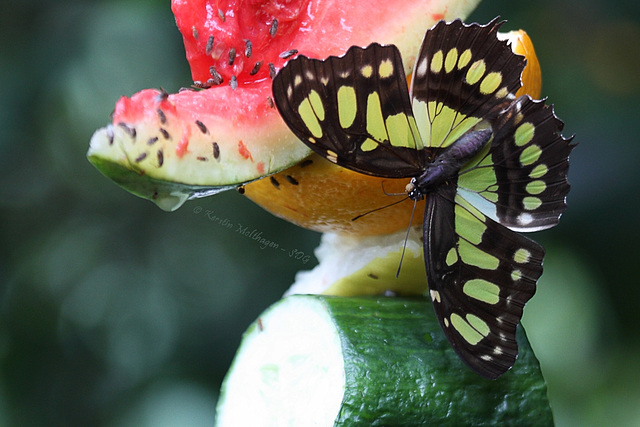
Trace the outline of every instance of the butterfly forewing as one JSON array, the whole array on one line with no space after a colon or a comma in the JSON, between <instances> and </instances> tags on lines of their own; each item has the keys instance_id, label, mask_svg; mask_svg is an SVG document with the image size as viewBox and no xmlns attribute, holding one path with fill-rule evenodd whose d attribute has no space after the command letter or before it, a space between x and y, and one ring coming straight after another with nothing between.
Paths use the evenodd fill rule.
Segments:
<instances>
[{"instance_id":1,"label":"butterfly forewing","mask_svg":"<svg viewBox=\"0 0 640 427\"><path fill-rule=\"evenodd\" d=\"M273 83L274 100L283 118L298 137L317 153L342 166L367 174L386 177L407 177L416 175L422 169L424 155L419 134L412 114L406 78L400 55L396 47L373 44L366 48L352 47L342 57L331 57L323 61L300 56L292 60L276 76Z\"/></svg>"},{"instance_id":2,"label":"butterfly forewing","mask_svg":"<svg viewBox=\"0 0 640 427\"><path fill-rule=\"evenodd\" d=\"M446 147L453 143L463 134L484 120L492 122L500 110L515 98L515 93L521 86L520 78L525 64L524 58L515 54L507 43L498 39L496 35L501 23L495 20L484 26L476 24L467 25L458 20L448 23L441 21L428 31L423 42L413 73L411 94L414 114L426 147Z\"/></svg>"},{"instance_id":3,"label":"butterfly forewing","mask_svg":"<svg viewBox=\"0 0 640 427\"><path fill-rule=\"evenodd\" d=\"M488 378L496 378L509 369L515 361L518 351L515 335L517 326L522 316L525 303L534 295L536 282L542 273L543 248L533 241L504 227L487 217L457 194L455 184L448 184L428 195L424 229L425 257L430 294L437 316L448 339L461 359L478 373Z\"/></svg>"},{"instance_id":4,"label":"butterfly forewing","mask_svg":"<svg viewBox=\"0 0 640 427\"><path fill-rule=\"evenodd\" d=\"M525 95L513 102L497 119L493 127L495 131L491 146L462 169L458 181L459 191L484 213L505 226L518 231L536 231L556 225L561 215L566 209L566 197L570 188L567 178L569 163L569 155L572 149L571 138L565 139L559 133L564 125L555 115L551 106L547 106L541 101L535 101Z\"/></svg>"}]
</instances>

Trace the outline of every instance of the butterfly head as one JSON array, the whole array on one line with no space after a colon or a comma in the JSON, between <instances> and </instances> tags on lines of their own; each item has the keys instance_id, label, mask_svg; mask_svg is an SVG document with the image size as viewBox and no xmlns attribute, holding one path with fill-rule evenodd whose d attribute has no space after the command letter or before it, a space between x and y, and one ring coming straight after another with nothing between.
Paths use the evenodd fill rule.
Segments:
<instances>
[{"instance_id":1,"label":"butterfly head","mask_svg":"<svg viewBox=\"0 0 640 427\"><path fill-rule=\"evenodd\" d=\"M405 190L409 198L414 201L419 201L424 199L425 194L422 190L417 184L417 178L413 177L410 182L406 185Z\"/></svg>"}]
</instances>

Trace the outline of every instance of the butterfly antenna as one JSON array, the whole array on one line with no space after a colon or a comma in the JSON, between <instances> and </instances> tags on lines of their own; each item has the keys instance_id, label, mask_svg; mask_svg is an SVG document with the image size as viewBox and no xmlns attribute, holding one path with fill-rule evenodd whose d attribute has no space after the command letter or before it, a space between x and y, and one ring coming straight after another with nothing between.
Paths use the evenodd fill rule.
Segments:
<instances>
[{"instance_id":1,"label":"butterfly antenna","mask_svg":"<svg viewBox=\"0 0 640 427\"><path fill-rule=\"evenodd\" d=\"M403 248L400 261L399 264L396 274L396 278L398 278L400 273L402 264L406 249L407 242L408 240L408 236L410 232L417 203L417 200L414 200L414 203L410 219L409 226L408 226L404 241Z\"/></svg>"},{"instance_id":2,"label":"butterfly antenna","mask_svg":"<svg viewBox=\"0 0 640 427\"><path fill-rule=\"evenodd\" d=\"M372 213L395 205L403 202L409 198L410 197L405 197L405 198L387 205L374 209L359 215L353 218L352 221L355 221L367 215ZM401 194L406 195L406 192Z\"/></svg>"}]
</instances>

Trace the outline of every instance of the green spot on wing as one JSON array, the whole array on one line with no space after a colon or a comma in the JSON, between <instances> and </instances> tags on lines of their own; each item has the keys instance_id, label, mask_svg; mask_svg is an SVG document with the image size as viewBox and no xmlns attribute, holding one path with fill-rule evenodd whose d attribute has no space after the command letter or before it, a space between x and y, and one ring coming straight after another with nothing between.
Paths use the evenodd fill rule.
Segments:
<instances>
[{"instance_id":1,"label":"green spot on wing","mask_svg":"<svg viewBox=\"0 0 640 427\"><path fill-rule=\"evenodd\" d=\"M399 147L416 148L414 134L417 135L417 130L415 127L415 120L410 120L403 112L395 115L387 117L386 122L390 144L395 147Z\"/></svg>"},{"instance_id":2,"label":"green spot on wing","mask_svg":"<svg viewBox=\"0 0 640 427\"><path fill-rule=\"evenodd\" d=\"M518 146L523 146L529 143L533 139L535 131L535 126L529 122L525 122L518 126L515 132L515 144Z\"/></svg>"},{"instance_id":3,"label":"green spot on wing","mask_svg":"<svg viewBox=\"0 0 640 427\"><path fill-rule=\"evenodd\" d=\"M357 111L357 100L354 88L350 86L341 86L337 92L337 97L338 115L341 127L346 129L352 125L355 119Z\"/></svg>"},{"instance_id":4,"label":"green spot on wing","mask_svg":"<svg viewBox=\"0 0 640 427\"><path fill-rule=\"evenodd\" d=\"M529 194L533 194L535 195L544 192L547 186L545 182L546 181L538 180L537 180L529 182L526 186L526 189Z\"/></svg>"},{"instance_id":5,"label":"green spot on wing","mask_svg":"<svg viewBox=\"0 0 640 427\"><path fill-rule=\"evenodd\" d=\"M487 228L485 224L480 221L464 208L459 205L455 205L455 222L456 232L463 238L473 244L477 245L481 243L483 235Z\"/></svg>"},{"instance_id":6,"label":"green spot on wing","mask_svg":"<svg viewBox=\"0 0 640 427\"><path fill-rule=\"evenodd\" d=\"M454 312L451 316L451 323L454 328L466 341L472 345L475 345L483 339L483 336L470 325L467 321Z\"/></svg>"},{"instance_id":7,"label":"green spot on wing","mask_svg":"<svg viewBox=\"0 0 640 427\"><path fill-rule=\"evenodd\" d=\"M502 74L499 72L491 72L485 76L480 84L480 92L483 94L490 94L496 91L500 85L502 81Z\"/></svg>"},{"instance_id":8,"label":"green spot on wing","mask_svg":"<svg viewBox=\"0 0 640 427\"><path fill-rule=\"evenodd\" d=\"M414 112L419 128L424 129L423 138L428 138L423 141L425 146L432 147L446 147L452 144L481 121L478 117L467 116L446 105L435 101L431 101L427 104L421 101L414 101Z\"/></svg>"},{"instance_id":9,"label":"green spot on wing","mask_svg":"<svg viewBox=\"0 0 640 427\"><path fill-rule=\"evenodd\" d=\"M315 138L321 138L323 134L322 128L315 113L313 109L312 104L309 98L305 98L300 104L298 108L298 113L307 128Z\"/></svg>"},{"instance_id":10,"label":"green spot on wing","mask_svg":"<svg viewBox=\"0 0 640 427\"><path fill-rule=\"evenodd\" d=\"M458 51L455 47L451 49L450 49L446 56L444 64L446 73L450 73L454 68L457 62L458 58Z\"/></svg>"},{"instance_id":11,"label":"green spot on wing","mask_svg":"<svg viewBox=\"0 0 640 427\"><path fill-rule=\"evenodd\" d=\"M378 74L379 74L381 78L388 78L393 76L394 74L394 68L393 63L388 59L384 59L379 65L378 70Z\"/></svg>"},{"instance_id":12,"label":"green spot on wing","mask_svg":"<svg viewBox=\"0 0 640 427\"><path fill-rule=\"evenodd\" d=\"M470 313L471 314L467 314L466 318L470 325L484 337L488 335L490 331L489 325L483 320L479 317L475 315Z\"/></svg>"},{"instance_id":13,"label":"green spot on wing","mask_svg":"<svg viewBox=\"0 0 640 427\"><path fill-rule=\"evenodd\" d=\"M370 135L378 141L383 141L387 139L387 132L384 125L385 123L382 113L379 94L373 91L367 98L366 119L366 128Z\"/></svg>"},{"instance_id":14,"label":"green spot on wing","mask_svg":"<svg viewBox=\"0 0 640 427\"><path fill-rule=\"evenodd\" d=\"M542 200L538 197L530 196L528 196L523 198L523 203L524 209L529 211L538 209L542 204Z\"/></svg>"},{"instance_id":15,"label":"green spot on wing","mask_svg":"<svg viewBox=\"0 0 640 427\"><path fill-rule=\"evenodd\" d=\"M537 164L530 173L529 176L530 178L535 179L540 178L545 175L548 171L548 167L544 164Z\"/></svg>"},{"instance_id":16,"label":"green spot on wing","mask_svg":"<svg viewBox=\"0 0 640 427\"><path fill-rule=\"evenodd\" d=\"M464 240L460 240L459 245L459 253L461 258L464 263L487 270L496 270L499 265L499 259L496 257L483 251L477 247Z\"/></svg>"},{"instance_id":17,"label":"green spot on wing","mask_svg":"<svg viewBox=\"0 0 640 427\"><path fill-rule=\"evenodd\" d=\"M480 81L486 70L486 65L484 60L477 60L470 66L467 72L466 77L466 84L473 85Z\"/></svg>"},{"instance_id":18,"label":"green spot on wing","mask_svg":"<svg viewBox=\"0 0 640 427\"><path fill-rule=\"evenodd\" d=\"M470 49L466 49L460 56L458 62L458 68L459 70L467 66L470 61L472 57L472 53Z\"/></svg>"},{"instance_id":19,"label":"green spot on wing","mask_svg":"<svg viewBox=\"0 0 640 427\"><path fill-rule=\"evenodd\" d=\"M451 248L447 254L446 259L445 261L448 266L451 266L457 262L459 258L457 252L455 248Z\"/></svg>"},{"instance_id":20,"label":"green spot on wing","mask_svg":"<svg viewBox=\"0 0 640 427\"><path fill-rule=\"evenodd\" d=\"M455 199L455 203L463 208L480 221L485 221L485 216L476 208L472 205L460 195L456 195Z\"/></svg>"},{"instance_id":21,"label":"green spot on wing","mask_svg":"<svg viewBox=\"0 0 640 427\"><path fill-rule=\"evenodd\" d=\"M312 90L309 95L309 99L314 112L320 121L324 121L325 117L325 112L323 103L321 98L317 91Z\"/></svg>"},{"instance_id":22,"label":"green spot on wing","mask_svg":"<svg viewBox=\"0 0 640 427\"><path fill-rule=\"evenodd\" d=\"M378 143L370 138L368 138L361 144L360 149L364 152L372 151L378 147Z\"/></svg>"},{"instance_id":23,"label":"green spot on wing","mask_svg":"<svg viewBox=\"0 0 640 427\"><path fill-rule=\"evenodd\" d=\"M431 71L435 74L439 73L442 69L443 65L443 58L444 58L442 50L439 50L432 56L430 66Z\"/></svg>"},{"instance_id":24,"label":"green spot on wing","mask_svg":"<svg viewBox=\"0 0 640 427\"><path fill-rule=\"evenodd\" d=\"M463 287L463 292L469 296L483 302L490 304L497 304L499 301L500 288L496 285L483 279L471 279L466 282Z\"/></svg>"},{"instance_id":25,"label":"green spot on wing","mask_svg":"<svg viewBox=\"0 0 640 427\"><path fill-rule=\"evenodd\" d=\"M542 151L540 147L536 145L530 145L525 148L520 155L520 162L522 166L528 166L538 161L542 153Z\"/></svg>"},{"instance_id":26,"label":"green spot on wing","mask_svg":"<svg viewBox=\"0 0 640 427\"><path fill-rule=\"evenodd\" d=\"M512 271L511 275L511 279L514 283L517 282L522 279L522 271L517 269L516 269Z\"/></svg>"},{"instance_id":27,"label":"green spot on wing","mask_svg":"<svg viewBox=\"0 0 640 427\"><path fill-rule=\"evenodd\" d=\"M519 249L514 253L513 258L516 263L523 264L529 262L531 256L531 252L526 249L523 248Z\"/></svg>"}]
</instances>

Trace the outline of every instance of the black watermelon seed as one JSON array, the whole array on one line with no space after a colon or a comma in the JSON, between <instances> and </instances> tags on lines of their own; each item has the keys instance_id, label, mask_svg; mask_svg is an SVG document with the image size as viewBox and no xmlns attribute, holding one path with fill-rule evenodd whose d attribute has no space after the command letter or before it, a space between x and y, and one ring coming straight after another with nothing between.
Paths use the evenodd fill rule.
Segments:
<instances>
[{"instance_id":1,"label":"black watermelon seed","mask_svg":"<svg viewBox=\"0 0 640 427\"><path fill-rule=\"evenodd\" d=\"M271 184L277 189L280 189L280 184L276 179L275 177L271 176L270 179Z\"/></svg>"},{"instance_id":2,"label":"black watermelon seed","mask_svg":"<svg viewBox=\"0 0 640 427\"><path fill-rule=\"evenodd\" d=\"M235 90L236 89L238 85L236 76L234 74L231 78L230 83L231 88Z\"/></svg>"},{"instance_id":3,"label":"black watermelon seed","mask_svg":"<svg viewBox=\"0 0 640 427\"><path fill-rule=\"evenodd\" d=\"M252 76L256 74L259 70L261 66L262 62L261 61L257 61L259 62L256 62L253 68L250 72L249 74Z\"/></svg>"},{"instance_id":4,"label":"black watermelon seed","mask_svg":"<svg viewBox=\"0 0 640 427\"><path fill-rule=\"evenodd\" d=\"M295 178L290 175L285 175L285 179L290 183L293 185L299 185L299 183Z\"/></svg>"},{"instance_id":5,"label":"black watermelon seed","mask_svg":"<svg viewBox=\"0 0 640 427\"><path fill-rule=\"evenodd\" d=\"M147 142L147 145L151 146L157 142L159 138L156 136L155 137L151 137Z\"/></svg>"},{"instance_id":6,"label":"black watermelon seed","mask_svg":"<svg viewBox=\"0 0 640 427\"><path fill-rule=\"evenodd\" d=\"M166 124L167 120L165 113L160 109L157 109L157 113L161 123L164 124Z\"/></svg>"},{"instance_id":7,"label":"black watermelon seed","mask_svg":"<svg viewBox=\"0 0 640 427\"><path fill-rule=\"evenodd\" d=\"M165 90L162 88L160 88L160 92L156 96L156 102L160 103L168 99L169 93Z\"/></svg>"},{"instance_id":8,"label":"black watermelon seed","mask_svg":"<svg viewBox=\"0 0 640 427\"><path fill-rule=\"evenodd\" d=\"M269 95L267 98L267 103L270 108L275 108L275 103L274 105L273 97L272 99Z\"/></svg>"},{"instance_id":9,"label":"black watermelon seed","mask_svg":"<svg viewBox=\"0 0 640 427\"><path fill-rule=\"evenodd\" d=\"M199 36L199 34L197 28L194 26L192 26L192 35L195 40L198 40Z\"/></svg>"},{"instance_id":10,"label":"black watermelon seed","mask_svg":"<svg viewBox=\"0 0 640 427\"><path fill-rule=\"evenodd\" d=\"M157 157L159 166L160 168L162 166L164 161L164 157L162 149L159 149L157 153Z\"/></svg>"},{"instance_id":11,"label":"black watermelon seed","mask_svg":"<svg viewBox=\"0 0 640 427\"><path fill-rule=\"evenodd\" d=\"M269 63L269 75L272 80L276 75L276 71L275 67L273 63Z\"/></svg>"},{"instance_id":12,"label":"black watermelon seed","mask_svg":"<svg viewBox=\"0 0 640 427\"><path fill-rule=\"evenodd\" d=\"M219 159L220 155L220 149L218 144L216 143L218 142L214 142L212 143L213 151L213 155L215 159Z\"/></svg>"},{"instance_id":13,"label":"black watermelon seed","mask_svg":"<svg viewBox=\"0 0 640 427\"><path fill-rule=\"evenodd\" d=\"M131 138L135 139L137 134L136 130L135 128L130 126L123 122L118 123L118 124Z\"/></svg>"},{"instance_id":14,"label":"black watermelon seed","mask_svg":"<svg viewBox=\"0 0 640 427\"><path fill-rule=\"evenodd\" d=\"M277 19L274 18L271 24L269 32L271 37L275 37L278 27L278 23Z\"/></svg>"},{"instance_id":15,"label":"black watermelon seed","mask_svg":"<svg viewBox=\"0 0 640 427\"><path fill-rule=\"evenodd\" d=\"M109 145L113 145L115 135L114 134L113 127L110 125L109 125L106 130L107 137L109 142Z\"/></svg>"},{"instance_id":16,"label":"black watermelon seed","mask_svg":"<svg viewBox=\"0 0 640 427\"><path fill-rule=\"evenodd\" d=\"M165 139L170 139L170 135L166 129L162 128L159 129L159 130L161 134L162 134Z\"/></svg>"},{"instance_id":17,"label":"black watermelon seed","mask_svg":"<svg viewBox=\"0 0 640 427\"><path fill-rule=\"evenodd\" d=\"M209 160L207 158L202 156L198 156L197 159L197 160L201 161L205 161Z\"/></svg>"},{"instance_id":18,"label":"black watermelon seed","mask_svg":"<svg viewBox=\"0 0 640 427\"><path fill-rule=\"evenodd\" d=\"M236 49L233 47L229 49L229 58L228 62L229 66L232 66L235 60L236 54Z\"/></svg>"},{"instance_id":19,"label":"black watermelon seed","mask_svg":"<svg viewBox=\"0 0 640 427\"><path fill-rule=\"evenodd\" d=\"M147 153L146 152L142 152L135 160L135 162L138 163L145 159L147 157Z\"/></svg>"},{"instance_id":20,"label":"black watermelon seed","mask_svg":"<svg viewBox=\"0 0 640 427\"><path fill-rule=\"evenodd\" d=\"M312 164L313 162L313 160L309 159L305 159L298 165L302 168L306 167Z\"/></svg>"},{"instance_id":21,"label":"black watermelon seed","mask_svg":"<svg viewBox=\"0 0 640 427\"><path fill-rule=\"evenodd\" d=\"M246 39L245 42L245 57L250 58L252 54L252 44L250 40Z\"/></svg>"},{"instance_id":22,"label":"black watermelon seed","mask_svg":"<svg viewBox=\"0 0 640 427\"><path fill-rule=\"evenodd\" d=\"M196 120L195 122L196 124L203 134L209 133L208 132L208 130L204 124L204 123L199 120Z\"/></svg>"},{"instance_id":23,"label":"black watermelon seed","mask_svg":"<svg viewBox=\"0 0 640 427\"><path fill-rule=\"evenodd\" d=\"M224 12L220 9L218 9L218 15L220 19L221 19L223 23L224 21L225 23L226 19Z\"/></svg>"}]
</instances>

